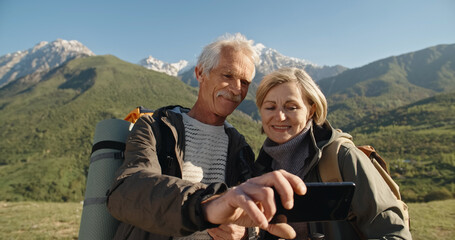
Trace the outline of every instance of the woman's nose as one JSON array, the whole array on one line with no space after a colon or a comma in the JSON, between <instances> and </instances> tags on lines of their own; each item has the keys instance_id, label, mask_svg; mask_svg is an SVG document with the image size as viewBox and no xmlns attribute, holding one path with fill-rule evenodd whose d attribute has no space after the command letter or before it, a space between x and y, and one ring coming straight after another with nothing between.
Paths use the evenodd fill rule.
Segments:
<instances>
[{"instance_id":1,"label":"woman's nose","mask_svg":"<svg viewBox=\"0 0 455 240\"><path fill-rule=\"evenodd\" d=\"M286 119L286 115L285 115L284 111L283 111L280 109L278 109L275 115L276 119L279 121L284 121Z\"/></svg>"}]
</instances>

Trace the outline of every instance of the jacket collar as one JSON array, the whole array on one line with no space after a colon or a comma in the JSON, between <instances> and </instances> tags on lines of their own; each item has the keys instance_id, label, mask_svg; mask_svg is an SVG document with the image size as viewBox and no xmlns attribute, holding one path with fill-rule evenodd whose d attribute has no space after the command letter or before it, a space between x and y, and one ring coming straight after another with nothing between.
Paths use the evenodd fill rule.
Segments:
<instances>
[{"instance_id":1,"label":"jacket collar","mask_svg":"<svg viewBox=\"0 0 455 240\"><path fill-rule=\"evenodd\" d=\"M310 129L310 134L306 137L309 137L311 146L309 149L310 153L310 157L304 166L305 170L301 176L306 176L308 172L312 170L316 166L319 161L322 154L323 149L328 145L338 138L342 136L346 136L351 139L352 137L348 134L340 131L333 128L327 120L320 126L313 123ZM272 171L271 165L273 159L261 148L258 158L255 163L254 171L254 175L258 176L266 172Z\"/></svg>"}]
</instances>

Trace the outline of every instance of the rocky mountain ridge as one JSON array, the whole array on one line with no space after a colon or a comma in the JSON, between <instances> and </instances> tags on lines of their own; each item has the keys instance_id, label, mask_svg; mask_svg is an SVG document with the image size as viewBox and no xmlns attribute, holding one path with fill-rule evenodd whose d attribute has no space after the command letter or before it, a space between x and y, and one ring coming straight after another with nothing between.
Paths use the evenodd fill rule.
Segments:
<instances>
[{"instance_id":1,"label":"rocky mountain ridge","mask_svg":"<svg viewBox=\"0 0 455 240\"><path fill-rule=\"evenodd\" d=\"M325 78L334 76L343 72L349 68L340 65L330 66L320 66L307 60L283 55L276 50L268 47L260 43L258 43L254 46L259 55L259 61L256 67L256 75L252 82L259 83L263 77L273 71L282 67L293 67L305 69L312 78L316 81ZM194 67L182 69L177 76L184 82L192 86L198 86L198 83L193 74Z\"/></svg>"},{"instance_id":2,"label":"rocky mountain ridge","mask_svg":"<svg viewBox=\"0 0 455 240\"><path fill-rule=\"evenodd\" d=\"M52 69L60 66L69 60L80 57L93 56L95 55L92 51L81 43L75 40L68 40L58 39L49 43L44 41L27 50L10 53L0 57L0 88L15 80L31 74L38 75ZM332 66L319 66L307 60L284 56L275 49L269 48L260 43L254 46L259 54L260 58L256 71L256 76L253 82L259 83L263 76L281 67L296 67L304 69L317 81L323 78L334 76L348 69L340 65ZM178 77L184 82L192 86L197 86L198 84L193 74L194 66L190 66L188 61L182 60L175 63L168 63L155 58L150 55L136 63L151 70L165 73L169 75Z\"/></svg>"},{"instance_id":3,"label":"rocky mountain ridge","mask_svg":"<svg viewBox=\"0 0 455 240\"><path fill-rule=\"evenodd\" d=\"M27 50L10 53L0 57L0 87L1 87L15 80L33 73L48 71L61 65L66 62L75 58L95 55L91 50L78 41L74 40L68 40L58 39L50 43L45 41L39 43Z\"/></svg>"},{"instance_id":4,"label":"rocky mountain ridge","mask_svg":"<svg viewBox=\"0 0 455 240\"><path fill-rule=\"evenodd\" d=\"M184 60L181 60L175 63L167 63L155 58L151 56L148 57L143 59L138 63L138 64L145 67L145 68L156 71L165 73L171 76L178 76L179 72L183 69L188 65L188 61Z\"/></svg>"}]
</instances>

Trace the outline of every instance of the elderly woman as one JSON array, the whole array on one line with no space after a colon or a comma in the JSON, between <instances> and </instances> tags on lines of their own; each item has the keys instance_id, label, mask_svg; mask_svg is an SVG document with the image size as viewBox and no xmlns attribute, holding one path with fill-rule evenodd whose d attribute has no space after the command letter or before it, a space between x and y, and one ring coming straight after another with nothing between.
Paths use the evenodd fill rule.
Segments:
<instances>
[{"instance_id":1,"label":"elderly woman","mask_svg":"<svg viewBox=\"0 0 455 240\"><path fill-rule=\"evenodd\" d=\"M325 147L336 139L349 134L334 130L326 119L327 113L327 103L325 97L316 84L305 71L295 68L284 68L265 76L258 88L256 96L256 103L259 109L262 120L262 127L267 137L255 163L255 175L260 175L274 170L283 169L298 176L306 182L322 182L318 168L318 164ZM343 180L356 183L356 188L351 206L351 212L355 218L349 221L311 222L291 223L297 233L297 239L309 239L317 234L324 235L324 239L412 239L411 234L403 219L403 215L393 194L366 155L351 144L343 144L340 148L338 156L339 167ZM274 237L262 232L263 239L272 239Z\"/></svg>"}]
</instances>

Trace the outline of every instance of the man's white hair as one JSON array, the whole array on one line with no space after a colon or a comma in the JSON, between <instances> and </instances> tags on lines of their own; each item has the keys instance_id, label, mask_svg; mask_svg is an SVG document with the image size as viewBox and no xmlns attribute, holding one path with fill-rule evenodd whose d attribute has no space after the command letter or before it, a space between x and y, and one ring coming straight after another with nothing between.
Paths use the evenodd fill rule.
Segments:
<instances>
[{"instance_id":1,"label":"man's white hair","mask_svg":"<svg viewBox=\"0 0 455 240\"><path fill-rule=\"evenodd\" d=\"M197 65L203 70L203 74L207 75L210 71L218 65L221 51L224 47L230 47L234 48L234 50L243 52L249 56L254 64L258 63L259 56L256 50L253 45L254 41L253 40L249 40L243 35L239 33L231 34L227 33L219 38L215 41L204 47L204 48L198 59ZM255 75L255 69L252 76L252 80Z\"/></svg>"}]
</instances>

